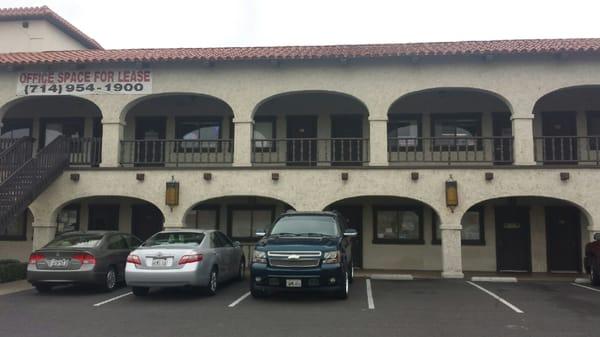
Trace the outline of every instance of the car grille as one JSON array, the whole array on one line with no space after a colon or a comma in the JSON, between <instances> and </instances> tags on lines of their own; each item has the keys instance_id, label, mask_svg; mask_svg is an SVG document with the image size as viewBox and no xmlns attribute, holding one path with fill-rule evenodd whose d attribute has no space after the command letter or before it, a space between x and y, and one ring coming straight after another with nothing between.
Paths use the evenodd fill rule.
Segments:
<instances>
[{"instance_id":1,"label":"car grille","mask_svg":"<svg viewBox=\"0 0 600 337\"><path fill-rule=\"evenodd\" d=\"M268 255L269 263L272 267L293 268L304 268L315 267L319 266L321 258L322 253L318 251L289 252L287 251L271 251L266 255Z\"/></svg>"}]
</instances>

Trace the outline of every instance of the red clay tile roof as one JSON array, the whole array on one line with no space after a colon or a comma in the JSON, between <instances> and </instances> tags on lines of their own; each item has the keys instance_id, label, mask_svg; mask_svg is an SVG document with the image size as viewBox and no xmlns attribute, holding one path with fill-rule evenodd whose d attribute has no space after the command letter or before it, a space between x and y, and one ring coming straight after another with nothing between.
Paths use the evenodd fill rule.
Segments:
<instances>
[{"instance_id":1,"label":"red clay tile roof","mask_svg":"<svg viewBox=\"0 0 600 337\"><path fill-rule=\"evenodd\" d=\"M145 49L97 50L56 51L12 53L0 54L0 65L64 64L69 63L99 63L144 62L150 63L163 62L196 61L203 62L226 61L279 60L342 59L400 57L480 55L527 54L600 53L600 39L547 39L545 40L511 40L422 43L357 45L317 46L259 47L203 48Z\"/></svg>"},{"instance_id":2,"label":"red clay tile roof","mask_svg":"<svg viewBox=\"0 0 600 337\"><path fill-rule=\"evenodd\" d=\"M93 39L88 36L46 6L40 7L4 8L0 8L0 21L26 20L39 19L45 19L81 43L86 47L92 49L103 49L101 45Z\"/></svg>"}]
</instances>

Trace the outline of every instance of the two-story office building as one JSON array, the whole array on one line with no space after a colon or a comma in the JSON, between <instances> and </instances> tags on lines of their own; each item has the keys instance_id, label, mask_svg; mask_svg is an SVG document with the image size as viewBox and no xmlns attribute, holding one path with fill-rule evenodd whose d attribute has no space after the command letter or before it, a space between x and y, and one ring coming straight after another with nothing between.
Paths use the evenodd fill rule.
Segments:
<instances>
[{"instance_id":1,"label":"two-story office building","mask_svg":"<svg viewBox=\"0 0 600 337\"><path fill-rule=\"evenodd\" d=\"M582 248L595 232L600 232L599 176L600 154L600 39L532 40L337 46L236 48L105 50L78 31L59 25L57 31L81 46L0 53L1 182L0 187L0 256L23 258L61 232L70 230L115 229L131 232L143 238L163 228L219 228L241 242L253 243L255 229L267 228L276 215L286 210L339 210L360 233L354 253L356 267L375 269L436 270L446 277L462 277L462 271L579 272L582 268ZM29 8L0 14L18 30L33 26Z\"/></svg>"}]
</instances>

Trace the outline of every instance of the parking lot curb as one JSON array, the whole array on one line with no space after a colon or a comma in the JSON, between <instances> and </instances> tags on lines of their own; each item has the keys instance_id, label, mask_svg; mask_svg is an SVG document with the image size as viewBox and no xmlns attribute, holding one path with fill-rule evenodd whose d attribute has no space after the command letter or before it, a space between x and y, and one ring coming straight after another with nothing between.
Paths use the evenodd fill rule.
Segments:
<instances>
[{"instance_id":1,"label":"parking lot curb","mask_svg":"<svg viewBox=\"0 0 600 337\"><path fill-rule=\"evenodd\" d=\"M589 284L591 283L589 279L587 278L576 278L574 281L574 283L579 284Z\"/></svg>"},{"instance_id":2,"label":"parking lot curb","mask_svg":"<svg viewBox=\"0 0 600 337\"><path fill-rule=\"evenodd\" d=\"M480 277L475 276L471 278L471 281L476 282L493 282L510 283L514 283L518 282L517 278L515 277L484 277L482 276Z\"/></svg>"},{"instance_id":3,"label":"parking lot curb","mask_svg":"<svg viewBox=\"0 0 600 337\"><path fill-rule=\"evenodd\" d=\"M368 277L374 280L383 280L402 281L409 281L414 280L414 277L410 274L372 274Z\"/></svg>"}]
</instances>

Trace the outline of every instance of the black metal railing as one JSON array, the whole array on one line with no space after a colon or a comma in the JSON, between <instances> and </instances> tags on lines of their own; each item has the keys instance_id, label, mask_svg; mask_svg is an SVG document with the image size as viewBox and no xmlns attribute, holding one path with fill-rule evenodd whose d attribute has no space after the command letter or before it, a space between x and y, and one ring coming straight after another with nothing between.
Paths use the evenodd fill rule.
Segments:
<instances>
[{"instance_id":1,"label":"black metal railing","mask_svg":"<svg viewBox=\"0 0 600 337\"><path fill-rule=\"evenodd\" d=\"M24 138L15 139L10 147L3 149L0 153L0 183L3 182L16 171L23 166L26 162L32 158L34 138L28 137L22 137ZM7 142L2 145L9 144Z\"/></svg>"},{"instance_id":2,"label":"black metal railing","mask_svg":"<svg viewBox=\"0 0 600 337\"><path fill-rule=\"evenodd\" d=\"M542 136L540 137L534 137L534 150L536 162L546 164L567 164L588 163L600 165L600 136Z\"/></svg>"},{"instance_id":3,"label":"black metal railing","mask_svg":"<svg viewBox=\"0 0 600 337\"><path fill-rule=\"evenodd\" d=\"M369 161L369 139L363 138L284 138L282 139L253 139L251 143L252 149L252 162L256 164L283 164L292 166L296 165L300 166L304 165L308 166L323 163L342 166L351 165L361 165Z\"/></svg>"},{"instance_id":4,"label":"black metal railing","mask_svg":"<svg viewBox=\"0 0 600 337\"><path fill-rule=\"evenodd\" d=\"M121 141L120 161L122 165L151 166L155 166L172 165L176 167L203 164L228 164L233 162L233 141L229 139L216 139L212 140L125 140Z\"/></svg>"},{"instance_id":5,"label":"black metal railing","mask_svg":"<svg viewBox=\"0 0 600 337\"><path fill-rule=\"evenodd\" d=\"M63 136L60 136L38 152L35 157L31 157L17 170L0 183L0 226L5 226L7 222L17 214L23 211L69 164L69 139Z\"/></svg>"},{"instance_id":6,"label":"black metal railing","mask_svg":"<svg viewBox=\"0 0 600 337\"><path fill-rule=\"evenodd\" d=\"M513 137L397 137L399 138L388 138L388 157L390 162L413 163L425 162L454 164L455 163L485 163L508 164L513 162Z\"/></svg>"},{"instance_id":7,"label":"black metal railing","mask_svg":"<svg viewBox=\"0 0 600 337\"><path fill-rule=\"evenodd\" d=\"M17 142L21 138L0 138L0 152L1 152L7 149Z\"/></svg>"},{"instance_id":8,"label":"black metal railing","mask_svg":"<svg viewBox=\"0 0 600 337\"><path fill-rule=\"evenodd\" d=\"M101 161L102 138L69 138L70 165L75 166L98 166Z\"/></svg>"}]
</instances>

